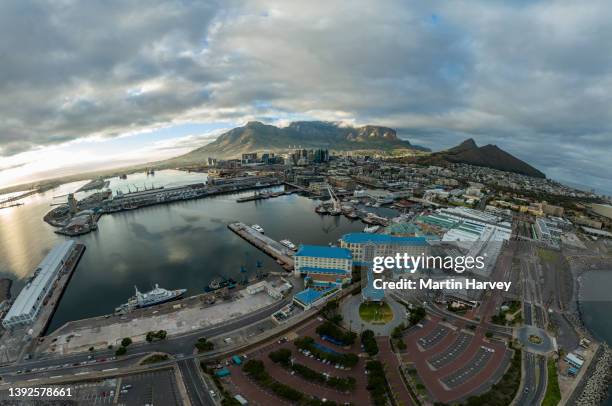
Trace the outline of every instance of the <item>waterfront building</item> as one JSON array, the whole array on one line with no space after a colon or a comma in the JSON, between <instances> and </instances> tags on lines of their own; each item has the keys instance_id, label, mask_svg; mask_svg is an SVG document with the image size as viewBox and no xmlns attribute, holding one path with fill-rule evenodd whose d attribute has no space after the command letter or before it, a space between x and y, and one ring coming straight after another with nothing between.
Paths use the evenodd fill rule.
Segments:
<instances>
[{"instance_id":1,"label":"waterfront building","mask_svg":"<svg viewBox=\"0 0 612 406\"><path fill-rule=\"evenodd\" d=\"M310 277L310 281L333 282L346 283L350 282L352 272L353 260L351 253L348 249L336 247L317 246L309 245L301 245L298 251L294 256L294 272L296 276L303 275Z\"/></svg>"},{"instance_id":2,"label":"waterfront building","mask_svg":"<svg viewBox=\"0 0 612 406\"><path fill-rule=\"evenodd\" d=\"M10 328L29 325L35 320L39 313L45 300L51 291L53 286L75 246L75 242L72 239L61 243L55 246L37 267L33 275L21 291L2 321L2 325L6 328Z\"/></svg>"},{"instance_id":3,"label":"waterfront building","mask_svg":"<svg viewBox=\"0 0 612 406\"><path fill-rule=\"evenodd\" d=\"M423 254L427 254L429 245L426 238L422 237L401 237L384 234L360 233L351 233L343 236L340 241L341 247L349 250L352 254L354 264L360 266L365 265L375 256L394 256L399 253L403 255L405 253L410 256L417 256Z\"/></svg>"},{"instance_id":4,"label":"waterfront building","mask_svg":"<svg viewBox=\"0 0 612 406\"><path fill-rule=\"evenodd\" d=\"M348 272L352 271L352 257L350 251L343 248L322 246L306 245L301 245L298 251L294 256L295 262L295 275L302 275L306 274L313 269L336 269Z\"/></svg>"}]
</instances>

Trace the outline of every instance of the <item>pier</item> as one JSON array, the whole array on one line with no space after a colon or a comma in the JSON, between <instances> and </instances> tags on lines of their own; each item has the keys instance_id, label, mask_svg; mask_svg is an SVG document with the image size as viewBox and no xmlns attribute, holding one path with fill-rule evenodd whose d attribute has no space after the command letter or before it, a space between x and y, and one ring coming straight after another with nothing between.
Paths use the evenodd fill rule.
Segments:
<instances>
[{"instance_id":1,"label":"pier","mask_svg":"<svg viewBox=\"0 0 612 406\"><path fill-rule=\"evenodd\" d=\"M266 193L259 193L257 192L250 196L243 197L236 200L236 202L240 203L245 202L263 200L288 195L298 192L298 190L291 190L289 191L272 192Z\"/></svg>"},{"instance_id":2,"label":"pier","mask_svg":"<svg viewBox=\"0 0 612 406\"><path fill-rule=\"evenodd\" d=\"M253 229L249 226L240 222L228 224L228 228L253 245L273 258L287 271L292 271L294 267L294 261L291 257L292 252L287 248L278 242Z\"/></svg>"}]
</instances>

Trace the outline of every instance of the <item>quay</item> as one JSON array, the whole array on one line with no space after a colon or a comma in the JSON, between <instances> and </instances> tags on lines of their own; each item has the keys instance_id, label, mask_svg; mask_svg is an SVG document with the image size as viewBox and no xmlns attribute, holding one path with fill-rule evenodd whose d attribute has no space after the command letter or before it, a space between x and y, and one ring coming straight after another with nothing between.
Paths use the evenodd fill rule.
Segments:
<instances>
[{"instance_id":1,"label":"quay","mask_svg":"<svg viewBox=\"0 0 612 406\"><path fill-rule=\"evenodd\" d=\"M5 346L1 356L3 362L13 362L19 360L33 349L44 334L80 260L86 248L84 244L77 243L73 240L66 240L55 246L37 267L32 277L27 280L25 286L11 304L10 308L2 320L2 339Z\"/></svg>"},{"instance_id":2,"label":"quay","mask_svg":"<svg viewBox=\"0 0 612 406\"><path fill-rule=\"evenodd\" d=\"M291 251L287 248L278 242L253 229L249 226L240 222L228 224L228 228L253 245L273 258L287 271L292 271L294 267L294 261L291 257Z\"/></svg>"},{"instance_id":3,"label":"quay","mask_svg":"<svg viewBox=\"0 0 612 406\"><path fill-rule=\"evenodd\" d=\"M254 193L253 195L239 198L235 201L239 203L245 202L263 200L278 197L285 195L289 195L298 192L298 190L293 190L289 191L274 192L266 193Z\"/></svg>"}]
</instances>

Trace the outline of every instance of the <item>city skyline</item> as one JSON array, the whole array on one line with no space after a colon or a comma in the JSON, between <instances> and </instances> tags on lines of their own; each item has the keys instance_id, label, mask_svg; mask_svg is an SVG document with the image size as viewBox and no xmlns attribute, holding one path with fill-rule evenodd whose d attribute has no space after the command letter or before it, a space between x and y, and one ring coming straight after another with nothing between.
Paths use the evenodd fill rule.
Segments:
<instances>
[{"instance_id":1,"label":"city skyline","mask_svg":"<svg viewBox=\"0 0 612 406\"><path fill-rule=\"evenodd\" d=\"M610 194L612 187L607 174L612 136L609 103L610 59L604 51L610 6L602 0L583 5L575 2L430 2L421 6L352 4L350 14L342 3L303 6L281 2L200 2L128 4L37 4L9 1L1 4L3 68L0 73L0 88L5 96L0 104L0 185L7 185L40 178L42 173L82 171L82 166L153 160L179 154L213 139L221 131L255 119L279 125L296 119L344 121L355 124L376 124L397 128L399 136L437 151L472 136L479 144L496 143L545 172L551 179L588 186ZM38 28L29 31L30 22Z\"/></svg>"}]
</instances>

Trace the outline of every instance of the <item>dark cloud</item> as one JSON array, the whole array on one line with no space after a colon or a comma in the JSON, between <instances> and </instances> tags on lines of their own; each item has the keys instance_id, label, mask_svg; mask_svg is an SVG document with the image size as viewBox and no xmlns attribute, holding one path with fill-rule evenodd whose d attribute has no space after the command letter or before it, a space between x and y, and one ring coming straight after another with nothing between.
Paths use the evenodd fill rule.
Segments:
<instances>
[{"instance_id":1,"label":"dark cloud","mask_svg":"<svg viewBox=\"0 0 612 406\"><path fill-rule=\"evenodd\" d=\"M612 134L612 53L608 52L608 38L612 38L612 5L607 1L434 1L409 4L402 0L375 3L368 0L291 2L285 1L74 1L39 2L8 0L0 3L0 156L89 136L109 137L162 124L194 121L237 120L255 116L288 117L297 114L303 117L374 122L399 128L404 136L437 150L472 136L481 144L495 143L555 177L572 181L579 180L612 189L604 174L609 171Z\"/></svg>"}]
</instances>

